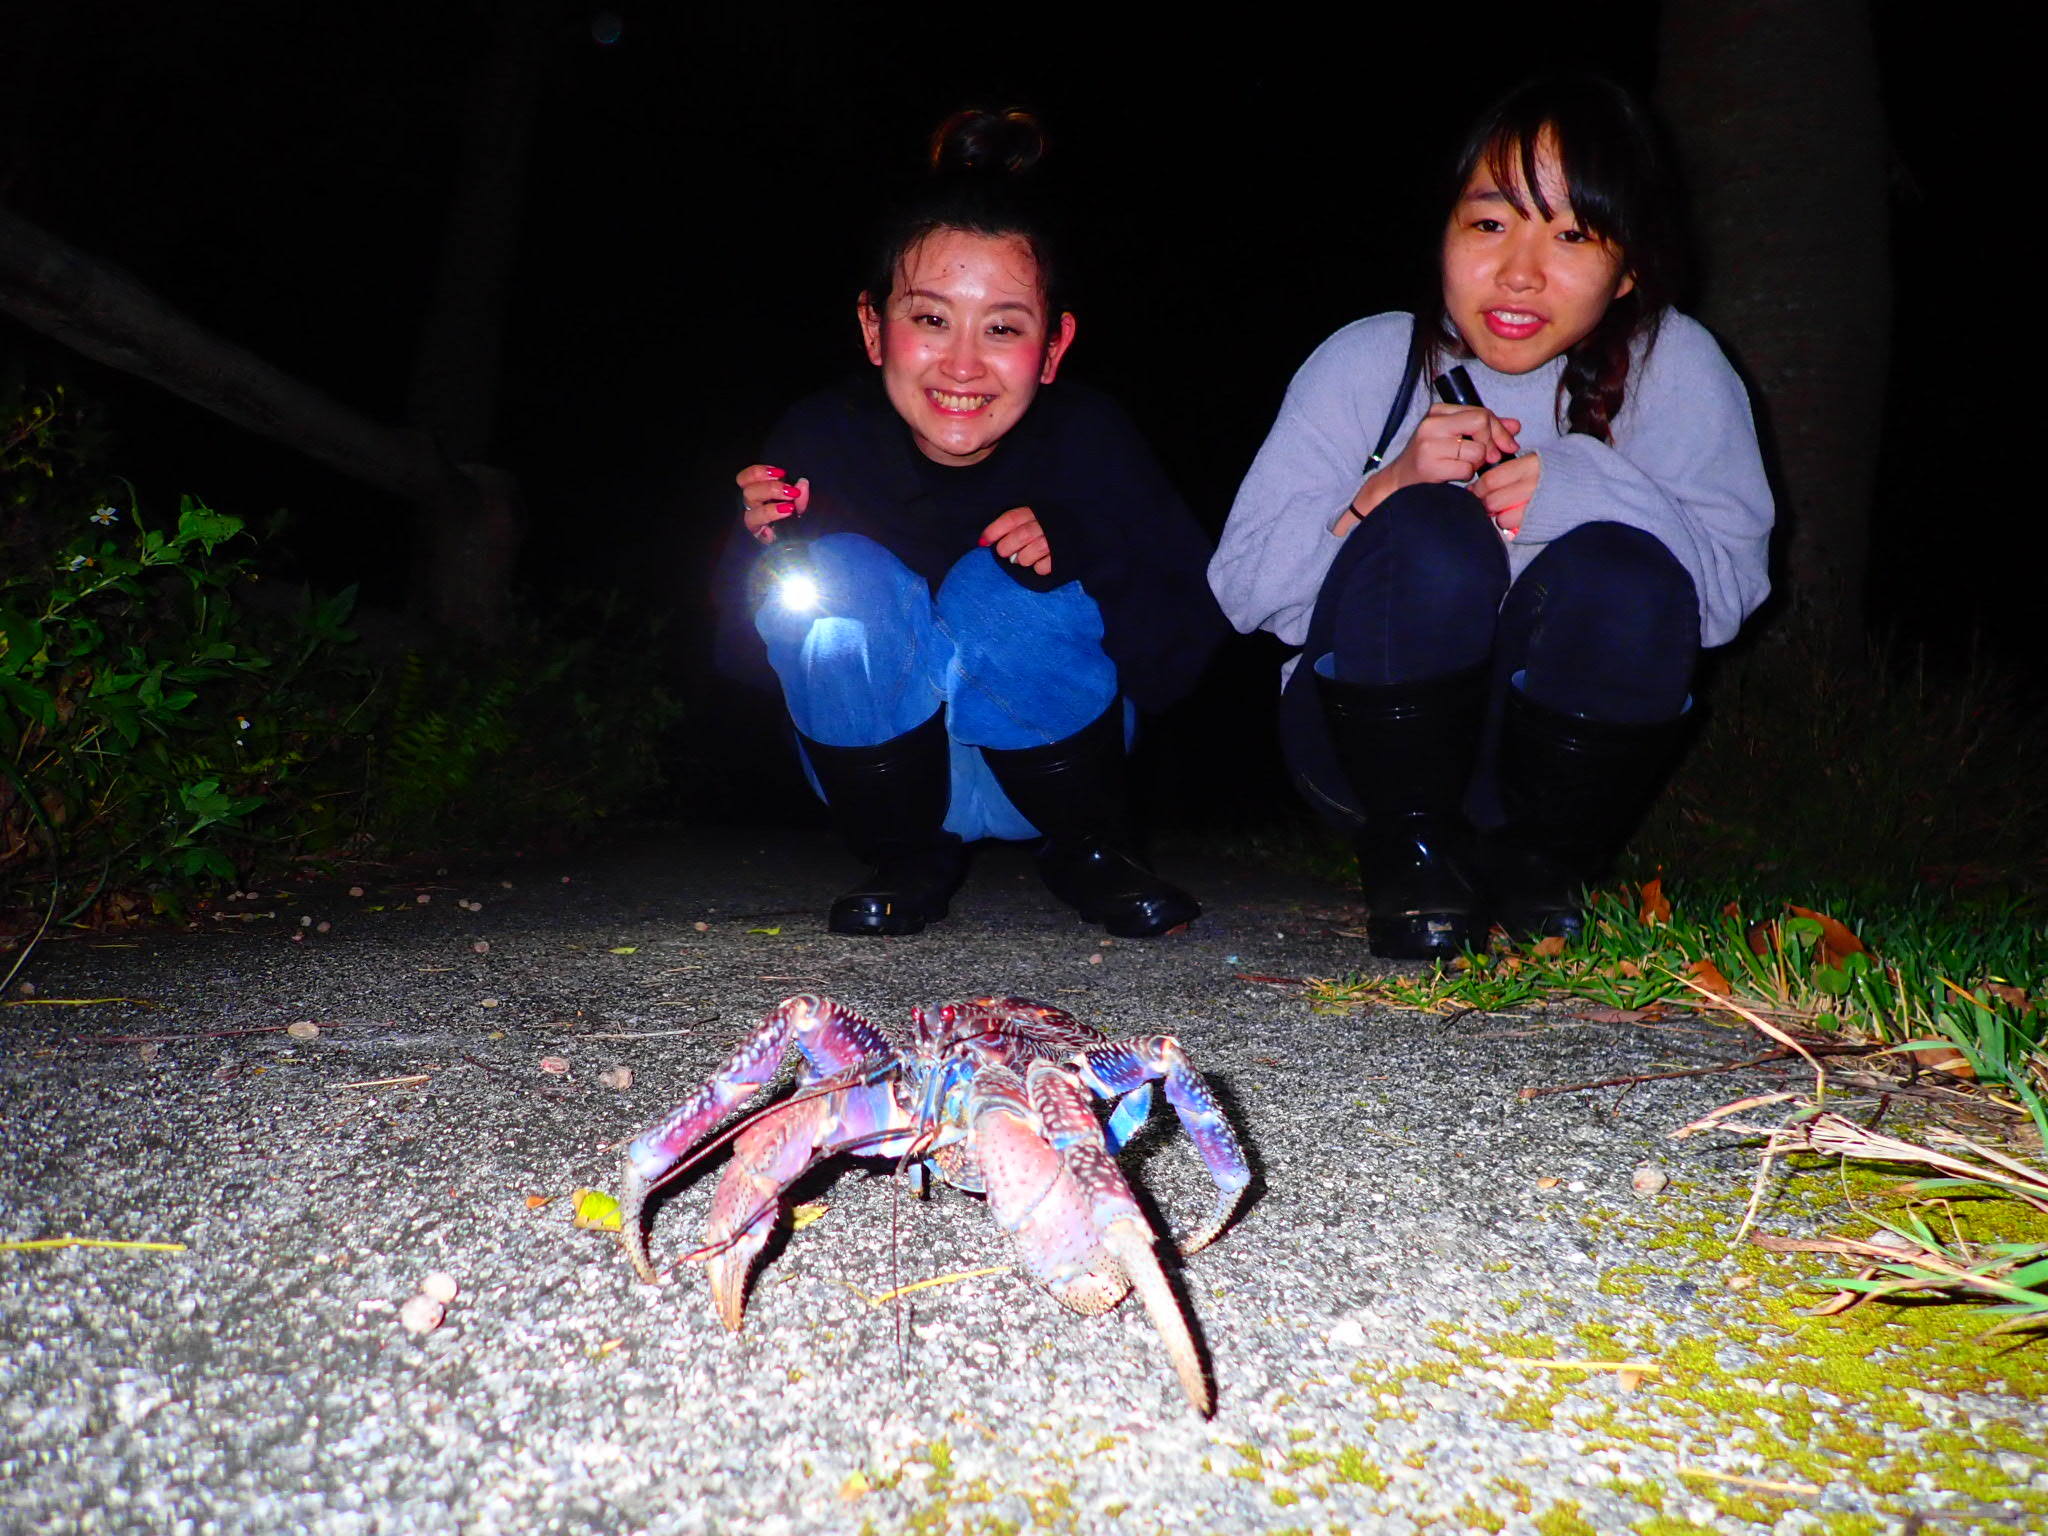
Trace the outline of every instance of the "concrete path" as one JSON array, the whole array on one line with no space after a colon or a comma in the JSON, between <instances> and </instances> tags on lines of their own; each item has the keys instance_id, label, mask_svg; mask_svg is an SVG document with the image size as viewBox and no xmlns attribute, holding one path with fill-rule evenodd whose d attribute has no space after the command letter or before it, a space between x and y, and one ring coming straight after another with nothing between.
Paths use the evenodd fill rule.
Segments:
<instances>
[{"instance_id":1,"label":"concrete path","mask_svg":"<svg viewBox=\"0 0 2048 1536\"><path fill-rule=\"evenodd\" d=\"M1841 1321L1801 1316L1826 1265L1728 1249L1755 1157L1724 1138L1667 1139L1672 1127L1743 1092L1803 1082L1751 1073L1522 1100L1521 1089L1754 1055L1750 1038L1685 1020L1606 1024L1555 1009L1521 1016L1312 1013L1298 987L1242 979L1340 973L1368 963L1342 895L1181 846L1161 858L1210 908L1184 936L1108 943L1049 902L1017 849L984 856L949 922L904 941L831 938L820 915L851 866L817 836L652 829L570 864L264 893L190 934L46 943L23 973L38 1001L0 1011L0 1238L178 1243L178 1251L86 1246L0 1251L0 1531L219 1532L1503 1531L1886 1530L1931 1515L1943 1530L2040 1530L2048 1521L2039 1353L1968 1344L1981 1321L1906 1325L1872 1307ZM613 1236L571 1226L572 1190L616 1187L616 1146L681 1098L780 997L808 990L893 1018L915 1002L991 992L1040 996L1113 1033L1174 1032L1224 1097L1257 1166L1253 1200L1230 1231L1178 1271L1217 1390L1213 1421L1190 1412L1138 1307L1078 1319L1015 1273L978 1274L1011 1258L980 1200L949 1190L918 1204L878 1165L841 1162L799 1192L823 1212L769 1251L739 1336L721 1330L693 1267L659 1288L635 1284ZM1175 1227L1206 1210L1211 1186L1163 1107L1124 1165ZM1851 1230L1825 1169L1774 1197L1771 1230ZM657 1210L655 1252L670 1259L692 1246L714 1178L697 1178ZM400 1314L435 1274L458 1286L438 1329L409 1333ZM942 1277L892 1305L872 1300L898 1284ZM1671 1181L1647 1197L1632 1182L1646 1167Z\"/></svg>"}]
</instances>

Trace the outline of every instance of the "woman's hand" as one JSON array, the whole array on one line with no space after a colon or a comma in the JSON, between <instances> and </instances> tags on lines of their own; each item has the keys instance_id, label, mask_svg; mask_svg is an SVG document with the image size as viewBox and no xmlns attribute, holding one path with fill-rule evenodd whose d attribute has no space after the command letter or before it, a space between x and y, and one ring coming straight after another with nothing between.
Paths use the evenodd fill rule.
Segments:
<instances>
[{"instance_id":1,"label":"woman's hand","mask_svg":"<svg viewBox=\"0 0 2048 1536\"><path fill-rule=\"evenodd\" d=\"M1524 508L1536 493L1541 475L1540 453L1532 452L1496 466L1485 473L1472 488L1502 533L1512 536L1519 530Z\"/></svg>"},{"instance_id":2,"label":"woman's hand","mask_svg":"<svg viewBox=\"0 0 2048 1536\"><path fill-rule=\"evenodd\" d=\"M1457 483L1516 453L1520 420L1498 417L1484 407L1438 403L1432 405L1398 456L1366 480L1348 509L1341 513L1330 531L1341 536L1394 492L1414 484Z\"/></svg>"},{"instance_id":3,"label":"woman's hand","mask_svg":"<svg viewBox=\"0 0 2048 1536\"><path fill-rule=\"evenodd\" d=\"M785 470L767 465L750 465L734 478L742 493L744 525L757 542L772 544L775 538L773 523L808 509L810 482L804 477L791 484L785 481Z\"/></svg>"},{"instance_id":4,"label":"woman's hand","mask_svg":"<svg viewBox=\"0 0 2048 1536\"><path fill-rule=\"evenodd\" d=\"M1035 514L1027 506L1006 511L983 530L979 540L980 546L993 548L997 556L1013 564L1027 566L1037 575L1044 576L1050 574L1052 563L1048 540Z\"/></svg>"}]
</instances>

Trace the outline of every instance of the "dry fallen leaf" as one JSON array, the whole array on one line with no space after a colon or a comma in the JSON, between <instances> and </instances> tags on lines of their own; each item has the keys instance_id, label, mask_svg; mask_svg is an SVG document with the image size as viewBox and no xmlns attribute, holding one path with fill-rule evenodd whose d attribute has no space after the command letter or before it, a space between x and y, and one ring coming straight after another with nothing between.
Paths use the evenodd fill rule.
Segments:
<instances>
[{"instance_id":1,"label":"dry fallen leaf","mask_svg":"<svg viewBox=\"0 0 2048 1536\"><path fill-rule=\"evenodd\" d=\"M1566 941L1562 935L1551 935L1543 938L1530 947L1530 953L1546 957L1556 957L1562 955L1566 947Z\"/></svg>"},{"instance_id":2,"label":"dry fallen leaf","mask_svg":"<svg viewBox=\"0 0 2048 1536\"><path fill-rule=\"evenodd\" d=\"M432 1332L440 1326L445 1317L445 1307L443 1303L424 1293L410 1298L399 1310L399 1320L410 1333L422 1335Z\"/></svg>"},{"instance_id":3,"label":"dry fallen leaf","mask_svg":"<svg viewBox=\"0 0 2048 1536\"><path fill-rule=\"evenodd\" d=\"M608 953L619 955L626 955L638 953L638 945L615 946L609 949Z\"/></svg>"},{"instance_id":4,"label":"dry fallen leaf","mask_svg":"<svg viewBox=\"0 0 2048 1536\"><path fill-rule=\"evenodd\" d=\"M831 1208L827 1202L815 1201L796 1205L792 1210L792 1230L801 1230L823 1218Z\"/></svg>"},{"instance_id":5,"label":"dry fallen leaf","mask_svg":"<svg viewBox=\"0 0 2048 1536\"><path fill-rule=\"evenodd\" d=\"M1536 1187L1540 1190L1548 1190L1556 1188L1563 1182L1561 1178L1556 1176L1546 1176L1536 1180Z\"/></svg>"},{"instance_id":6,"label":"dry fallen leaf","mask_svg":"<svg viewBox=\"0 0 2048 1536\"><path fill-rule=\"evenodd\" d=\"M602 1085L621 1091L629 1090L633 1081L633 1072L630 1067L616 1066L598 1073L598 1079Z\"/></svg>"},{"instance_id":7,"label":"dry fallen leaf","mask_svg":"<svg viewBox=\"0 0 2048 1536\"><path fill-rule=\"evenodd\" d=\"M871 1484L863 1472L857 1471L848 1475L839 1486L837 1497L841 1500L848 1502L856 1501L870 1492Z\"/></svg>"},{"instance_id":8,"label":"dry fallen leaf","mask_svg":"<svg viewBox=\"0 0 2048 1536\"><path fill-rule=\"evenodd\" d=\"M1667 925L1672 915L1671 903L1661 890L1661 876L1643 883L1639 890L1639 904L1641 921L1651 925Z\"/></svg>"},{"instance_id":9,"label":"dry fallen leaf","mask_svg":"<svg viewBox=\"0 0 2048 1536\"><path fill-rule=\"evenodd\" d=\"M543 1208L552 1202L554 1196L535 1194L529 1194L524 1197L527 1209L536 1210Z\"/></svg>"},{"instance_id":10,"label":"dry fallen leaf","mask_svg":"<svg viewBox=\"0 0 2048 1536\"><path fill-rule=\"evenodd\" d=\"M598 1189L580 1188L572 1192L574 1216L571 1223L578 1229L619 1231L622 1223L619 1203L615 1198Z\"/></svg>"},{"instance_id":11,"label":"dry fallen leaf","mask_svg":"<svg viewBox=\"0 0 2048 1536\"><path fill-rule=\"evenodd\" d=\"M1941 1044L1913 1049L1908 1052L1922 1068L1944 1072L1959 1078L1975 1080L1976 1074L1968 1059L1953 1046Z\"/></svg>"},{"instance_id":12,"label":"dry fallen leaf","mask_svg":"<svg viewBox=\"0 0 2048 1536\"><path fill-rule=\"evenodd\" d=\"M1732 985L1722 971L1709 959L1702 958L1685 968L1684 975L1697 981L1711 993L1719 997L1726 998L1732 993Z\"/></svg>"},{"instance_id":13,"label":"dry fallen leaf","mask_svg":"<svg viewBox=\"0 0 2048 1536\"><path fill-rule=\"evenodd\" d=\"M571 1065L569 1061L557 1056L549 1056L541 1059L538 1064L540 1071L554 1075L565 1075L571 1071Z\"/></svg>"},{"instance_id":14,"label":"dry fallen leaf","mask_svg":"<svg viewBox=\"0 0 2048 1536\"><path fill-rule=\"evenodd\" d=\"M1797 916L1816 922L1823 929L1816 953L1823 964L1832 966L1839 965L1848 955L1867 952L1867 946L1841 922L1823 913L1788 903L1788 909Z\"/></svg>"}]
</instances>

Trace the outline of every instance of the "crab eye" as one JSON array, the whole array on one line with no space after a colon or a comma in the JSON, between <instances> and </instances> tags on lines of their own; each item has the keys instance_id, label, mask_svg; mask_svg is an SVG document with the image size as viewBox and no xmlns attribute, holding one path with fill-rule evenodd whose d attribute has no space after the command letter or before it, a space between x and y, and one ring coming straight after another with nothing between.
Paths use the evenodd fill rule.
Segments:
<instances>
[{"instance_id":1,"label":"crab eye","mask_svg":"<svg viewBox=\"0 0 2048 1536\"><path fill-rule=\"evenodd\" d=\"M942 1023L949 1026L955 1021L957 1014L955 1006L949 1003L941 1006L939 1016Z\"/></svg>"}]
</instances>

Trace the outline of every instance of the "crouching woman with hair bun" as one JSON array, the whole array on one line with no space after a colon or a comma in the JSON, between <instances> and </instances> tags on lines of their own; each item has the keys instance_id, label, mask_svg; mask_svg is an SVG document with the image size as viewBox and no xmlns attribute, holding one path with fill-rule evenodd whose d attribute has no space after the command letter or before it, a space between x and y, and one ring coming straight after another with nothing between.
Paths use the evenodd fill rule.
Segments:
<instances>
[{"instance_id":1,"label":"crouching woman with hair bun","mask_svg":"<svg viewBox=\"0 0 2048 1536\"><path fill-rule=\"evenodd\" d=\"M1653 135L1639 105L1611 82L1582 78L1530 83L1495 104L1468 137L1450 185L1434 306L1355 321L1328 339L1302 367L1234 504L1209 576L1227 616L1244 632L1263 627L1302 650L1283 677L1282 732L1295 782L1312 803L1354 834L1374 954L1428 960L1483 942L1494 921L1518 939L1580 933L1584 884L1604 871L1646 808L1681 739L1699 650L1728 642L1765 596L1773 508L1744 387L1707 331L1671 307L1678 261Z\"/></svg>"},{"instance_id":2,"label":"crouching woman with hair bun","mask_svg":"<svg viewBox=\"0 0 2048 1536\"><path fill-rule=\"evenodd\" d=\"M729 671L769 665L788 708L805 770L868 874L830 907L829 930L848 935L910 934L947 915L974 839L1033 840L1044 883L1083 918L1129 938L1159 935L1196 917L1200 906L1138 858L1124 764L1138 709L1162 708L1190 690L1225 628L1203 577L1210 546L1128 418L1108 397L1059 376L1077 327L1064 302L1051 221L1034 176L1044 139L1028 114L963 112L935 136L931 174L888 221L856 312L870 373L796 404L770 434L763 462L739 473L744 523L721 570L722 656ZM787 603L750 575L794 534L802 540L805 602Z\"/></svg>"}]
</instances>

